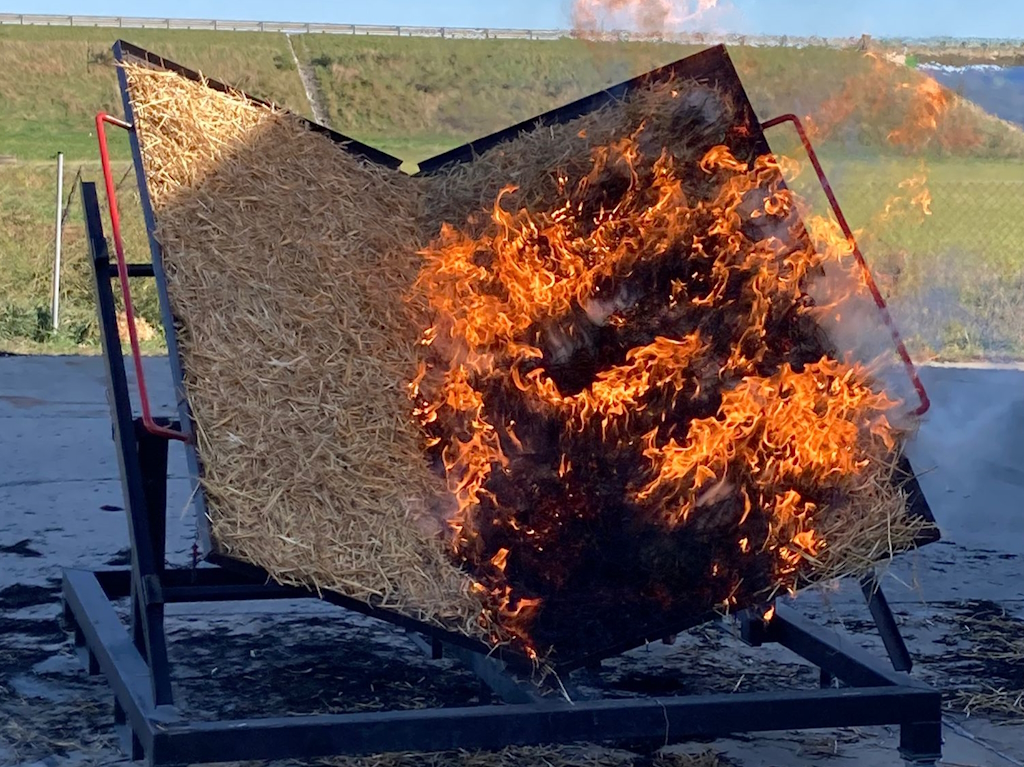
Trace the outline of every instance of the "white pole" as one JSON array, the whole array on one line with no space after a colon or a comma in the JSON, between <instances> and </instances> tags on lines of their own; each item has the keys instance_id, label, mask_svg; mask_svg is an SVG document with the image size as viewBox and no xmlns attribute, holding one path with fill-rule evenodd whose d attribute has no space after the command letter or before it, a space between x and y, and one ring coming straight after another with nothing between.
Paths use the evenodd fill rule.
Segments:
<instances>
[{"instance_id":1,"label":"white pole","mask_svg":"<svg viewBox=\"0 0 1024 767\"><path fill-rule=\"evenodd\" d=\"M52 327L55 332L59 328L59 304L61 261L63 185L63 171L64 155L60 151L57 156L57 184L55 254L53 274L53 290L51 306Z\"/></svg>"}]
</instances>

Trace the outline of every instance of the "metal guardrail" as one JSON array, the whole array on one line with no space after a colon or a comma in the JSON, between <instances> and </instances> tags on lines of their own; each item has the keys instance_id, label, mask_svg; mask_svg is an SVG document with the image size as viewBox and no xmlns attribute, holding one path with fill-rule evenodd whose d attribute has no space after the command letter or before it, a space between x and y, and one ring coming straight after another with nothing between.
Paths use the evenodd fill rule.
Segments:
<instances>
[{"instance_id":1,"label":"metal guardrail","mask_svg":"<svg viewBox=\"0 0 1024 767\"><path fill-rule=\"evenodd\" d=\"M576 32L564 29L517 29L501 28L347 24L308 22L196 19L113 16L0 13L0 25L58 26L283 33L288 34L331 34L430 37L452 39L503 39L554 40L578 36ZM626 31L608 31L599 33L586 33L586 38L610 41L654 41L699 44L723 43L761 47L812 47L849 48L864 44L865 37L825 37L810 36L679 33L650 34ZM998 39L934 37L930 38L875 38L874 42L890 47L913 45L945 50L960 50L977 49L987 51L1000 47L1024 49L1024 41L1017 39Z\"/></svg>"},{"instance_id":2,"label":"metal guardrail","mask_svg":"<svg viewBox=\"0 0 1024 767\"><path fill-rule=\"evenodd\" d=\"M362 35L431 37L461 39L518 39L551 40L570 36L571 32L564 30L505 29L458 27L434 27L395 25L367 25L306 22L231 20L76 15L0 13L0 25L56 26L215 31L266 32L290 34L312 34L316 33Z\"/></svg>"}]
</instances>

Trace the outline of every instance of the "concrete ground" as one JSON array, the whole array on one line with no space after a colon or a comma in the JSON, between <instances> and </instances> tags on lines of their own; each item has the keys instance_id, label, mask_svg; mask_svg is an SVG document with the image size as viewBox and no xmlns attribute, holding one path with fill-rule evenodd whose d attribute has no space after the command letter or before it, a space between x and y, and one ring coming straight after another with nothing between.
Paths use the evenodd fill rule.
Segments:
<instances>
[{"instance_id":1,"label":"concrete ground","mask_svg":"<svg viewBox=\"0 0 1024 767\"><path fill-rule=\"evenodd\" d=\"M101 359L93 357L0 357L0 764L64 765L113 764L123 761L111 731L111 695L99 677L87 678L71 654L69 642L58 625L60 568L125 563L128 553L119 474L111 440ZM1012 692L1024 690L1024 658L986 659L985 642L1024 647L1024 366L929 366L921 371L934 405L910 453L945 540L901 559L890 568L885 587L917 663L914 674L942 688L948 700L944 765L1024 765L1024 712ZM281 710L369 710L396 704L473 703L483 695L473 679L449 661L428 661L388 626L306 601L174 607L167 618L178 701L196 717L258 715L264 705ZM651 646L606 663L597 685L611 693L654 691L660 694L814 686L814 671L779 648L748 649L725 632L704 628L687 633L676 644ZM750 736L675 749L685 751L715 750L728 765L899 765L894 729L869 728ZM858 591L848 584L799 595L795 606L820 620L836 625L876 652L880 647ZM168 559L175 566L189 566L193 537L182 450L173 445L169 488ZM169 411L170 392L165 359L146 360L154 401ZM978 703L988 687L1004 689L1003 705ZM572 763L615 764L612 756ZM514 763L544 763L527 753Z\"/></svg>"}]
</instances>

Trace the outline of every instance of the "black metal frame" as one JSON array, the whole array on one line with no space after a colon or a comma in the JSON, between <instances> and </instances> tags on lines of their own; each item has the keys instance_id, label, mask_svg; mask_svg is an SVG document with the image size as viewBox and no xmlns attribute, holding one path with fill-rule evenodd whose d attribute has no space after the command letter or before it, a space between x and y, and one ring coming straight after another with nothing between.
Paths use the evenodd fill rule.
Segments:
<instances>
[{"instance_id":1,"label":"black metal frame","mask_svg":"<svg viewBox=\"0 0 1024 767\"><path fill-rule=\"evenodd\" d=\"M652 83L674 80L696 81L729 89L737 98L738 120L747 125L760 155L771 151L725 47L715 46L475 141L421 163L417 176L428 175L454 164L472 161L476 156L533 129L568 122L603 105L623 99L630 91ZM129 137L141 203L147 229L155 281L160 302L180 429L190 438L185 447L196 517L198 541L204 560L254 580L266 581L270 577L264 569L237 559L220 550L211 533L201 479L202 465L193 437L193 424L184 385L183 362L178 352L177 325L171 309L163 267L163 251L155 235L155 217L148 191L138 132L130 130ZM431 636L447 644L482 653L490 652L515 667L528 668L531 662L525 656L500 648L495 650L474 639L433 626L426 626L401 614L328 591L323 597L337 604ZM567 672L591 664L641 645L644 641L683 631L701 620L689 620L682 626L678 620L646 628L646 634L590 652L553 660L559 672ZM113 48L117 63L133 61L169 71L221 92L239 92L167 59L126 42L118 41ZM398 173L400 159L300 117L310 127L336 142L342 149ZM900 458L909 513L931 522L935 522L906 457ZM134 110L124 67L117 67L126 122L134 125ZM937 529L931 526L923 531L916 544L923 545L938 539ZM243 93L239 94L255 104L267 106L269 102ZM714 618L710 612L702 620Z\"/></svg>"},{"instance_id":2,"label":"black metal frame","mask_svg":"<svg viewBox=\"0 0 1024 767\"><path fill-rule=\"evenodd\" d=\"M890 724L900 726L900 752L908 759L929 764L941 756L941 694L905 674L911 666L890 609L875 581L865 581L865 592L896 672L837 634L818 626L781 604L769 621L748 613L741 620L742 636L751 646L776 641L821 668L821 689L765 693L577 701L572 704L556 696L545 697L507 672L500 660L482 655L467 640L407 619L407 628L428 636L431 655L452 654L473 670L504 704L473 707L285 717L209 722L190 721L174 705L164 626L164 605L169 603L317 597L313 591L270 583L258 567L247 573L213 566L181 570L165 568L167 441L149 434L134 417L117 328L112 283L117 270L111 265L94 183L81 184L104 354L113 430L123 481L132 554L131 567L111 570L65 570L63 581L65 618L89 673L104 675L115 695L114 714L130 756L156 765L370 753L401 750L489 749L541 743L648 741L666 744L744 732ZM326 594L337 605L373 615L374 607ZM130 625L125 627L115 610L114 601L130 599ZM129 270L133 276L153 276L152 266L138 263Z\"/></svg>"},{"instance_id":3,"label":"black metal frame","mask_svg":"<svg viewBox=\"0 0 1024 767\"><path fill-rule=\"evenodd\" d=\"M863 582L864 593L896 673L850 644L780 605L767 625L758 615L742 618L743 637L750 643L778 642L821 667L821 691L568 702L546 696L508 671L505 663L522 659L489 655L483 643L338 594L274 584L263 569L226 557L211 538L200 481L201 465L193 440L185 445L204 559L217 566L174 571L165 567L167 441L146 431L134 417L116 321L112 282L117 270L111 266L94 185L83 183L82 191L107 373L107 383L132 547L132 565L126 569L64 572L65 614L90 673L103 673L115 692L115 721L122 726L130 754L156 764L458 748L498 748L513 744L650 739L663 743L739 732L895 723L901 727L901 750L909 758L931 762L941 751L940 695L908 677L910 658L885 598L872 578ZM280 718L206 723L188 722L174 706L164 627L164 607L166 603L319 597L338 606L388 621L407 630L432 657L453 656L474 672L506 706ZM711 82L736 75L723 47L718 47L642 76L421 163L420 174L431 174L451 163L470 161L481 152L538 126L565 122L624 95L645 82L679 76ZM178 411L177 427L191 436L192 425L169 301L137 133L129 134L153 264L130 264L129 276L154 277L159 294ZM226 92L229 87L121 40L114 47L116 61L139 60ZM319 125L307 124L367 160L397 171L400 160ZM930 512L907 464L910 511L931 520ZM563 672L632 647L623 644L559 668ZM118 69L127 123L135 122L124 69ZM130 624L127 630L116 614L114 601L130 598ZM764 152L770 151L748 102L744 121L755 127Z\"/></svg>"}]
</instances>

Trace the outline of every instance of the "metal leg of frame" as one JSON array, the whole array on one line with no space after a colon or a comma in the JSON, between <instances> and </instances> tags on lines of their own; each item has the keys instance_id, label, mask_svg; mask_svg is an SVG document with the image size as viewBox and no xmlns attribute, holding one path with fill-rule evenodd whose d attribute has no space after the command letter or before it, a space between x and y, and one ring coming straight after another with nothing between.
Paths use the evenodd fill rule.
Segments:
<instances>
[{"instance_id":1,"label":"metal leg of frame","mask_svg":"<svg viewBox=\"0 0 1024 767\"><path fill-rule=\"evenodd\" d=\"M107 388L127 515L132 553L133 622L137 644L145 649L144 656L152 670L153 695L157 705L171 704L172 698L169 671L163 625L163 606L159 591L159 576L149 512L129 389L117 326L116 309L111 281L109 253L103 231L95 184L82 183L81 192L86 218L89 246L94 275L94 287L106 369Z\"/></svg>"},{"instance_id":2,"label":"metal leg of frame","mask_svg":"<svg viewBox=\"0 0 1024 767\"><path fill-rule=\"evenodd\" d=\"M73 626L73 630L75 653L90 676L94 676L100 673L98 662L92 650L88 645L84 634L78 625L72 620L65 618L65 625L69 625Z\"/></svg>"},{"instance_id":3,"label":"metal leg of frame","mask_svg":"<svg viewBox=\"0 0 1024 767\"><path fill-rule=\"evenodd\" d=\"M857 687L878 686L927 687L904 673L891 670L879 664L877 659L850 640L840 636L808 619L788 605L778 604L773 618L765 629L765 640L779 643L812 663L847 685Z\"/></svg>"},{"instance_id":4,"label":"metal leg of frame","mask_svg":"<svg viewBox=\"0 0 1024 767\"><path fill-rule=\"evenodd\" d=\"M114 705L114 717L115 729L122 752L129 756L132 761L139 761L146 758L146 753L139 739L127 719L126 713L119 700L115 696Z\"/></svg>"},{"instance_id":5,"label":"metal leg of frame","mask_svg":"<svg viewBox=\"0 0 1024 767\"><path fill-rule=\"evenodd\" d=\"M141 418L134 422L138 444L139 458L153 551L155 573L162 575L165 568L166 550L166 514L168 459L168 439L151 434L142 427ZM160 425L176 428L175 424L167 422Z\"/></svg>"},{"instance_id":6,"label":"metal leg of frame","mask_svg":"<svg viewBox=\"0 0 1024 767\"><path fill-rule=\"evenodd\" d=\"M872 573L861 580L861 588L888 655L895 670L909 673L913 666L912 658L900 632L894 616L876 575Z\"/></svg>"},{"instance_id":7,"label":"metal leg of frame","mask_svg":"<svg viewBox=\"0 0 1024 767\"><path fill-rule=\"evenodd\" d=\"M128 756L131 761L141 761L146 759L147 755L145 749L135 731L127 720L122 708L120 716L120 719L115 728L120 747L123 753ZM119 703L114 704L120 708Z\"/></svg>"},{"instance_id":8,"label":"metal leg of frame","mask_svg":"<svg viewBox=\"0 0 1024 767\"><path fill-rule=\"evenodd\" d=\"M941 717L932 721L916 722L900 725L900 743L899 748L900 754L906 761L917 764L929 765L934 764L941 758L943 741Z\"/></svg>"},{"instance_id":9,"label":"metal leg of frame","mask_svg":"<svg viewBox=\"0 0 1024 767\"><path fill-rule=\"evenodd\" d=\"M874 574L870 574L861 580L861 588L874 621L894 670L908 674L912 669L913 665L909 651L902 637L889 604ZM753 611L747 611L740 617L740 636L743 641L753 647L759 646L767 641L776 641L769 626ZM821 683L823 687L833 682L831 676L826 680L826 670L823 669Z\"/></svg>"},{"instance_id":10,"label":"metal leg of frame","mask_svg":"<svg viewBox=\"0 0 1024 767\"><path fill-rule=\"evenodd\" d=\"M529 682L521 682L508 670L503 662L497 659L453 645L447 645L436 637L426 638L414 632L410 632L406 635L418 648L435 660L447 657L455 659L476 676L484 687L505 703L511 704L530 703L540 701L541 697Z\"/></svg>"},{"instance_id":11,"label":"metal leg of frame","mask_svg":"<svg viewBox=\"0 0 1024 767\"><path fill-rule=\"evenodd\" d=\"M510 704L536 703L543 699L531 682L519 680L509 672L504 663L497 659L456 646L447 646L445 650L445 654L456 659L475 674L486 687L505 703Z\"/></svg>"},{"instance_id":12,"label":"metal leg of frame","mask_svg":"<svg viewBox=\"0 0 1024 767\"><path fill-rule=\"evenodd\" d=\"M822 689L828 689L834 686L836 680L830 672L824 669L819 669L819 687Z\"/></svg>"},{"instance_id":13,"label":"metal leg of frame","mask_svg":"<svg viewBox=\"0 0 1024 767\"><path fill-rule=\"evenodd\" d=\"M113 691L115 698L113 718L126 753L135 758L143 758L150 750L145 746L151 742L152 721L159 717L165 721L177 721L166 708L159 709L153 705L152 682L153 671L146 663L117 614L96 573L88 571L65 570L63 576L63 595L71 616L72 625L82 636L83 642L96 659L97 665Z\"/></svg>"},{"instance_id":14,"label":"metal leg of frame","mask_svg":"<svg viewBox=\"0 0 1024 767\"><path fill-rule=\"evenodd\" d=\"M166 547L166 497L168 462L168 441L164 438L149 433L143 427L141 419L136 419L133 423L138 452L148 529L150 534L150 546L152 551L153 573L142 575L143 590L136 587L137 581L133 578L131 592L132 608L132 634L135 645L147 660L151 662L144 627L149 612L150 630L164 634L164 606L162 582L165 571Z\"/></svg>"},{"instance_id":15,"label":"metal leg of frame","mask_svg":"<svg viewBox=\"0 0 1024 767\"><path fill-rule=\"evenodd\" d=\"M145 633L145 611L143 607L143 598L137 585L137 581L134 577L131 582L130 594L131 614L130 621L132 641L148 664L152 662L149 656Z\"/></svg>"},{"instance_id":16,"label":"metal leg of frame","mask_svg":"<svg viewBox=\"0 0 1024 767\"><path fill-rule=\"evenodd\" d=\"M130 740L130 748L125 751L130 754L130 758L134 761L140 761L146 759L146 753L142 744L134 730L129 730L127 734Z\"/></svg>"}]
</instances>

